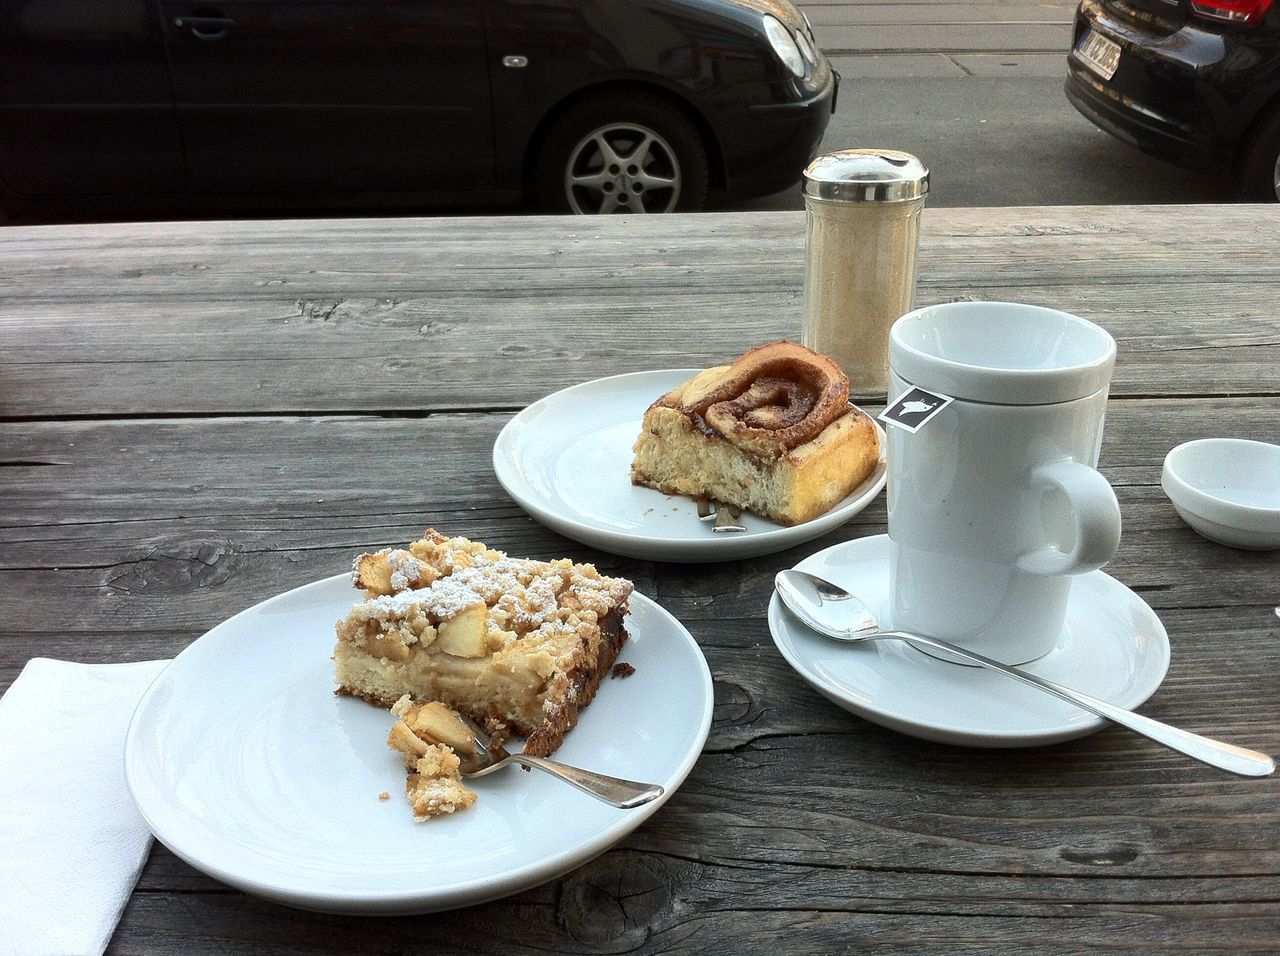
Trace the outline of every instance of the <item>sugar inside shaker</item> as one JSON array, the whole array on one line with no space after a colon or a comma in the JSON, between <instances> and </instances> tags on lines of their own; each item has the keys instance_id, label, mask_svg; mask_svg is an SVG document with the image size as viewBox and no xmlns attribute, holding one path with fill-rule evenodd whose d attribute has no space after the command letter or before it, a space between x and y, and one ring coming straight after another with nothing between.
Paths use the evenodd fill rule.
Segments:
<instances>
[{"instance_id":1,"label":"sugar inside shaker","mask_svg":"<svg viewBox=\"0 0 1280 956\"><path fill-rule=\"evenodd\" d=\"M883 397L888 389L888 332L894 321L913 308L920 215L929 187L929 171L913 154L887 149L847 149L819 156L803 171L807 223L806 240L805 308L802 330L802 344L837 361L849 377L853 395Z\"/></svg>"}]
</instances>

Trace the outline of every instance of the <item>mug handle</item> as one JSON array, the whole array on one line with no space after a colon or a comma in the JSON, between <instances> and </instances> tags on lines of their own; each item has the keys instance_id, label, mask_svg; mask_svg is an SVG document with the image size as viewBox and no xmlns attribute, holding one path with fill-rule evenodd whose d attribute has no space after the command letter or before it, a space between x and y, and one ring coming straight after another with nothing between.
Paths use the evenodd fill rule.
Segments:
<instances>
[{"instance_id":1,"label":"mug handle","mask_svg":"<svg viewBox=\"0 0 1280 956\"><path fill-rule=\"evenodd\" d=\"M1071 550L1064 550L1056 544L1050 544L1022 555L1017 562L1018 569L1032 574L1052 576L1080 574L1100 568L1114 556L1119 544L1121 532L1121 516L1114 490L1098 471L1078 461L1062 460L1039 466L1032 471L1032 481L1037 485L1055 488L1062 492L1071 503L1075 529L1075 540Z\"/></svg>"}]
</instances>

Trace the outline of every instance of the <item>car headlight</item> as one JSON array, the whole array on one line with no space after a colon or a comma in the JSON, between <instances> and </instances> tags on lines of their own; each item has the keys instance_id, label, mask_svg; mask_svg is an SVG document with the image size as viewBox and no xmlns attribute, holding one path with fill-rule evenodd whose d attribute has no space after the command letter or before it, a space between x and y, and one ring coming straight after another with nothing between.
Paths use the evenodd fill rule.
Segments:
<instances>
[{"instance_id":1,"label":"car headlight","mask_svg":"<svg viewBox=\"0 0 1280 956\"><path fill-rule=\"evenodd\" d=\"M803 77L805 73L805 62L800 50L788 29L777 19L769 15L764 15L763 22L765 32L775 53L783 63L797 77Z\"/></svg>"},{"instance_id":2,"label":"car headlight","mask_svg":"<svg viewBox=\"0 0 1280 956\"><path fill-rule=\"evenodd\" d=\"M795 36L795 41L801 52L805 60L812 66L817 66L817 56L813 46L804 34L798 32Z\"/></svg>"}]
</instances>

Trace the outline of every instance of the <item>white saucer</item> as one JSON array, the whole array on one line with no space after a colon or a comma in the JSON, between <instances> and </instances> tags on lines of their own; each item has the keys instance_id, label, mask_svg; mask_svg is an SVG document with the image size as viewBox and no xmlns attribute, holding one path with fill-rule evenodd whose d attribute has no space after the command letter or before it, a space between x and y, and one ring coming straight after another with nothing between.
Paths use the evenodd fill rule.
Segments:
<instances>
[{"instance_id":1,"label":"white saucer","mask_svg":"<svg viewBox=\"0 0 1280 956\"><path fill-rule=\"evenodd\" d=\"M495 442L493 457L494 472L509 495L538 521L570 538L608 552L636 558L680 562L740 559L777 552L813 539L841 525L863 510L884 487L887 471L883 457L874 472L845 499L822 516L790 528L745 512L742 517L746 532L716 533L698 517L695 500L630 484L631 449L640 432L644 412L656 398L694 376L700 369L644 371L599 379L567 388L537 401L515 416L503 429ZM885 436L877 423L883 449Z\"/></svg>"},{"instance_id":2,"label":"white saucer","mask_svg":"<svg viewBox=\"0 0 1280 956\"><path fill-rule=\"evenodd\" d=\"M125 773L135 802L156 837L191 866L244 891L300 908L340 913L397 914L430 912L483 902L550 880L597 856L660 810L690 772L708 735L713 707L712 677L697 643L672 615L641 594L633 594L621 658L636 668L626 680L607 679L555 756L569 764L664 786L660 799L630 811L612 808L544 774L505 770L470 783L479 798L471 809L423 823L415 822L403 792L405 772L398 755L385 744L391 718L385 710L333 693L334 626L358 597L348 572L282 594L226 620L183 650L144 693L131 723L125 745Z\"/></svg>"},{"instance_id":3,"label":"white saucer","mask_svg":"<svg viewBox=\"0 0 1280 956\"><path fill-rule=\"evenodd\" d=\"M915 737L944 743L982 747L1016 747L1049 744L1090 734L1109 722L989 670L945 662L920 652L898 640L851 645L837 643L804 627L786 610L775 593L768 608L768 623L776 645L789 664L815 689L841 707L878 724ZM1027 671L1131 710L1157 691L1171 660L1167 633L1152 609L1126 586L1099 570L1074 579L1064 630L1054 651L1022 667ZM837 583L864 600L884 626L892 626L889 589L889 539L882 535L844 542L810 556L795 566Z\"/></svg>"}]
</instances>

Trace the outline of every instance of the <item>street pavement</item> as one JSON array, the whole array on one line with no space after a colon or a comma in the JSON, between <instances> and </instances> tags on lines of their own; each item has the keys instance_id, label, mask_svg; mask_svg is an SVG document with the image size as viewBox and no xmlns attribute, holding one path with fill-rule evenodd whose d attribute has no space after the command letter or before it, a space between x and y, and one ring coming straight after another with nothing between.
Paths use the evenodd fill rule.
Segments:
<instances>
[{"instance_id":1,"label":"street pavement","mask_svg":"<svg viewBox=\"0 0 1280 956\"><path fill-rule=\"evenodd\" d=\"M1063 90L1076 3L1057 0L985 0L981 3L829 0L801 4L824 51L842 76L838 105L821 147L823 152L849 147L886 147L906 150L920 157L931 170L930 206L1011 206L1015 205L1216 202L1229 201L1234 197L1228 177L1189 172L1151 158L1099 131L1067 102ZM712 209L800 209L804 205L798 188L744 203L715 198Z\"/></svg>"}]
</instances>

